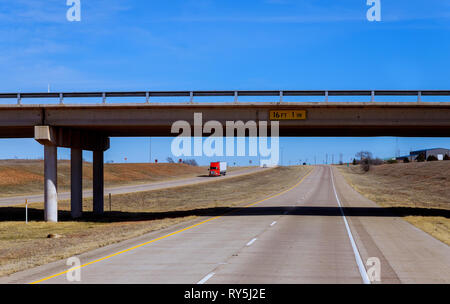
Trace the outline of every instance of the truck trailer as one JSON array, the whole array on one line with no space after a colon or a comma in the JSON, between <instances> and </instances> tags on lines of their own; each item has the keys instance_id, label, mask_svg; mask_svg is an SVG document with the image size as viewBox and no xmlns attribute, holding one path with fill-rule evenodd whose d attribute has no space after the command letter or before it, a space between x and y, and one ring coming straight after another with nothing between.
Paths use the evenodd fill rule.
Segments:
<instances>
[{"instance_id":1,"label":"truck trailer","mask_svg":"<svg viewBox=\"0 0 450 304\"><path fill-rule=\"evenodd\" d=\"M209 176L217 176L226 175L227 167L227 163L225 162L211 162L210 165L209 172Z\"/></svg>"}]
</instances>

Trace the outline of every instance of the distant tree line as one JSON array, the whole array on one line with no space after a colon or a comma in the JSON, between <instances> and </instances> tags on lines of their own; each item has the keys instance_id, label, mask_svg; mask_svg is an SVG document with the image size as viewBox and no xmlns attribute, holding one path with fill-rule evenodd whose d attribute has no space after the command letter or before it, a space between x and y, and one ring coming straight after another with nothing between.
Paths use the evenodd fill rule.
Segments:
<instances>
[{"instance_id":1,"label":"distant tree line","mask_svg":"<svg viewBox=\"0 0 450 304\"><path fill-rule=\"evenodd\" d=\"M188 159L182 160L180 159L179 163L182 163L193 166L198 166L198 164L196 160L194 159ZM168 163L175 163L175 162L172 157L167 157L167 159L166 159Z\"/></svg>"},{"instance_id":2,"label":"distant tree line","mask_svg":"<svg viewBox=\"0 0 450 304\"><path fill-rule=\"evenodd\" d=\"M361 151L356 154L353 160L353 165L360 165L361 169L365 172L369 172L371 165L380 165L385 163L392 164L399 162L397 159L390 159L386 161L379 158L374 158L371 152L367 151ZM435 156L430 154L427 158L425 152L418 154L414 160L418 162L431 161L436 161L439 159ZM409 157L405 157L403 160L404 163L410 163ZM445 154L442 160L450 160L449 155Z\"/></svg>"},{"instance_id":3,"label":"distant tree line","mask_svg":"<svg viewBox=\"0 0 450 304\"><path fill-rule=\"evenodd\" d=\"M374 165L380 165L384 163L383 159L378 158L374 158L372 153L368 151L359 151L361 152L356 153L355 157L357 157L353 160L353 164L355 165L359 164L364 172L368 172L369 171L371 166Z\"/></svg>"},{"instance_id":4,"label":"distant tree line","mask_svg":"<svg viewBox=\"0 0 450 304\"><path fill-rule=\"evenodd\" d=\"M423 152L416 156L415 161L419 162L430 161L438 161L438 158L434 155L430 155L427 157L426 158L426 154ZM443 158L443 160L450 160L450 158L448 154L445 154ZM409 160L408 158L404 158L404 162L409 162Z\"/></svg>"}]
</instances>

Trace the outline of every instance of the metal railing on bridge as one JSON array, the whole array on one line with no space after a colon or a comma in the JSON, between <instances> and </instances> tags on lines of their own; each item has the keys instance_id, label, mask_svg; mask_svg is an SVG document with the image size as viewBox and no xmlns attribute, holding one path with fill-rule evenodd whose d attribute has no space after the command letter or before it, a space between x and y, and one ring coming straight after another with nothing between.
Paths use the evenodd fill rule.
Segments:
<instances>
[{"instance_id":1,"label":"metal railing on bridge","mask_svg":"<svg viewBox=\"0 0 450 304\"><path fill-rule=\"evenodd\" d=\"M63 105L66 98L102 98L102 103L106 104L108 97L122 98L129 97L145 97L145 103L150 103L150 98L167 97L188 97L190 103L194 103L194 97L234 97L234 102L238 103L241 96L263 97L270 96L279 97L279 101L283 103L283 97L294 96L324 96L324 102L328 102L330 96L346 96L350 97L357 96L371 96L371 102L375 102L375 96L417 96L417 102L422 102L422 96L450 96L450 91L444 90L282 90L278 91L272 90L263 90L259 91L251 90L235 90L233 91L139 91L117 92L55 92L33 93L0 93L0 99L17 99L17 105L22 104L22 99L27 98L52 98L59 99L59 103Z\"/></svg>"}]
</instances>

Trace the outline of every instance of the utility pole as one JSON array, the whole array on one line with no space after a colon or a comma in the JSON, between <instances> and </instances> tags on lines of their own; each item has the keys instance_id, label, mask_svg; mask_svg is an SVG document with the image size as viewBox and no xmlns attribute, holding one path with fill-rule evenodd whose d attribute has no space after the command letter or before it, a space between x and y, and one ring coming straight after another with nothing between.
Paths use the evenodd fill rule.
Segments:
<instances>
[{"instance_id":1,"label":"utility pole","mask_svg":"<svg viewBox=\"0 0 450 304\"><path fill-rule=\"evenodd\" d=\"M152 137L149 137L150 141L149 139L149 161L151 164L152 160Z\"/></svg>"},{"instance_id":2,"label":"utility pole","mask_svg":"<svg viewBox=\"0 0 450 304\"><path fill-rule=\"evenodd\" d=\"M398 146L398 137L396 137L396 147L395 156L398 157L400 156L400 154Z\"/></svg>"},{"instance_id":3,"label":"utility pole","mask_svg":"<svg viewBox=\"0 0 450 304\"><path fill-rule=\"evenodd\" d=\"M328 155L326 152L326 155L325 164L328 164Z\"/></svg>"}]
</instances>

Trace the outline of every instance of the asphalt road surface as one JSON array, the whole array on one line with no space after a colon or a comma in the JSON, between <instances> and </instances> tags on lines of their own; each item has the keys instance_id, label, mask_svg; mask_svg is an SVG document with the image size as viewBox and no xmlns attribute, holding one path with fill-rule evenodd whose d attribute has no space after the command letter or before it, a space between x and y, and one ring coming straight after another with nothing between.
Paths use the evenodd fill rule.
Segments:
<instances>
[{"instance_id":1,"label":"asphalt road surface","mask_svg":"<svg viewBox=\"0 0 450 304\"><path fill-rule=\"evenodd\" d=\"M388 213L354 191L337 171L327 166L316 166L312 172L291 189L280 194L221 216L200 219L118 244L102 248L79 256L81 263L81 283L333 283L450 283L450 250L448 246L403 220ZM0 278L0 283L68 283L66 261L60 261L15 274L9 277ZM381 282L372 281L378 272ZM380 272L376 270L379 260Z\"/></svg>"},{"instance_id":2,"label":"asphalt road surface","mask_svg":"<svg viewBox=\"0 0 450 304\"><path fill-rule=\"evenodd\" d=\"M268 170L260 167L255 167L253 168L245 169L228 172L225 176L217 177L212 177L206 176L208 172L205 170L205 176L201 176L165 181L136 185L131 185L112 187L105 188L105 194L111 193L113 195L127 193L147 191L182 186L206 182L217 181L217 178L224 179L246 174L255 173L261 170ZM44 194L39 194L37 195L28 195L0 198L0 206L7 206L20 205L24 204L26 199L30 203L44 202ZM58 200L70 200L70 192L62 192L58 194ZM83 198L93 197L92 190L83 190Z\"/></svg>"}]
</instances>

